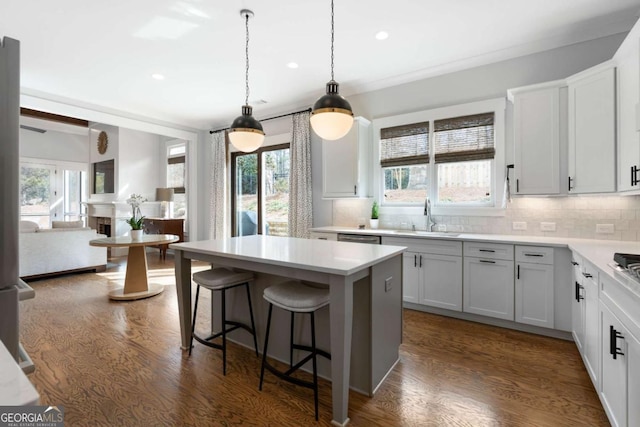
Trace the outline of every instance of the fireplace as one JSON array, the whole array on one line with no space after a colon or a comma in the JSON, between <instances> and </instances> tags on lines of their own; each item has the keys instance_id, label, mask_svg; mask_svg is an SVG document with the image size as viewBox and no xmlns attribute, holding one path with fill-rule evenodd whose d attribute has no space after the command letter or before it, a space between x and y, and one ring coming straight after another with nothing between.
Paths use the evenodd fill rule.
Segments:
<instances>
[{"instance_id":1,"label":"fireplace","mask_svg":"<svg viewBox=\"0 0 640 427\"><path fill-rule=\"evenodd\" d=\"M94 217L93 219L95 222L96 228L98 233L106 235L107 237L111 237L112 236L111 229L111 218L107 217Z\"/></svg>"}]
</instances>

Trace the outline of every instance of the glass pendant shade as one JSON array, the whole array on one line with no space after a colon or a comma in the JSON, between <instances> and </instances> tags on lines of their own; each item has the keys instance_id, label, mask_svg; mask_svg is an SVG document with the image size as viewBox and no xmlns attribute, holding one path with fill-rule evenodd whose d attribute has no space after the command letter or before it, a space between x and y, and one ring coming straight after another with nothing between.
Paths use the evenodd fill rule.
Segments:
<instances>
[{"instance_id":1,"label":"glass pendant shade","mask_svg":"<svg viewBox=\"0 0 640 427\"><path fill-rule=\"evenodd\" d=\"M348 101L340 95L338 90L339 84L332 80L327 83L326 94L317 100L313 107L310 120L312 128L316 134L325 140L336 140L342 138L348 133L352 126L354 121L352 109Z\"/></svg>"},{"instance_id":2,"label":"glass pendant shade","mask_svg":"<svg viewBox=\"0 0 640 427\"><path fill-rule=\"evenodd\" d=\"M242 107L242 115L237 117L233 122L228 133L229 139L233 146L240 151L245 152L250 152L254 151L261 146L264 140L265 136L262 126L252 115L252 107L247 105Z\"/></svg>"}]
</instances>

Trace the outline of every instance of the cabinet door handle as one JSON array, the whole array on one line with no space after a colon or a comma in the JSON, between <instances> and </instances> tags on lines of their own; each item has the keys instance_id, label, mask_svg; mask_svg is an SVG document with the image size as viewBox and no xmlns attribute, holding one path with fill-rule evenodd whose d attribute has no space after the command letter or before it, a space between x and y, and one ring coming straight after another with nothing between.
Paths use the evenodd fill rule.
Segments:
<instances>
[{"instance_id":1,"label":"cabinet door handle","mask_svg":"<svg viewBox=\"0 0 640 427\"><path fill-rule=\"evenodd\" d=\"M422 255L420 255L420 262L419 265L421 269L422 267Z\"/></svg>"},{"instance_id":2,"label":"cabinet door handle","mask_svg":"<svg viewBox=\"0 0 640 427\"><path fill-rule=\"evenodd\" d=\"M571 191L572 189L572 184L571 186L572 178L570 177L568 177L568 191Z\"/></svg>"},{"instance_id":3,"label":"cabinet door handle","mask_svg":"<svg viewBox=\"0 0 640 427\"><path fill-rule=\"evenodd\" d=\"M516 192L519 192L519 179L516 179Z\"/></svg>"},{"instance_id":4,"label":"cabinet door handle","mask_svg":"<svg viewBox=\"0 0 640 427\"><path fill-rule=\"evenodd\" d=\"M581 295L581 294L580 290L584 288L576 281L575 284L575 300L579 302L581 300L585 298Z\"/></svg>"},{"instance_id":5,"label":"cabinet door handle","mask_svg":"<svg viewBox=\"0 0 640 427\"><path fill-rule=\"evenodd\" d=\"M542 257L545 255L541 254L530 253L526 253L523 255L530 257Z\"/></svg>"},{"instance_id":6,"label":"cabinet door handle","mask_svg":"<svg viewBox=\"0 0 640 427\"><path fill-rule=\"evenodd\" d=\"M518 263L517 268L517 273L516 277L518 281L520 278L520 266Z\"/></svg>"},{"instance_id":7,"label":"cabinet door handle","mask_svg":"<svg viewBox=\"0 0 640 427\"><path fill-rule=\"evenodd\" d=\"M619 338L624 339L624 337L620 332L616 331L612 324L611 326L610 324L610 354L612 355L613 359L617 359L617 355L624 355L624 354L618 346L617 348L617 339Z\"/></svg>"},{"instance_id":8,"label":"cabinet door handle","mask_svg":"<svg viewBox=\"0 0 640 427\"><path fill-rule=\"evenodd\" d=\"M479 262L484 263L488 263L493 264L497 263L495 261L487 260L480 259Z\"/></svg>"},{"instance_id":9,"label":"cabinet door handle","mask_svg":"<svg viewBox=\"0 0 640 427\"><path fill-rule=\"evenodd\" d=\"M479 249L479 252L484 252L495 253L495 250L487 249Z\"/></svg>"},{"instance_id":10,"label":"cabinet door handle","mask_svg":"<svg viewBox=\"0 0 640 427\"><path fill-rule=\"evenodd\" d=\"M639 184L640 180L638 180L637 175L639 170L637 166L635 165L633 166L631 166L631 186L634 186Z\"/></svg>"},{"instance_id":11,"label":"cabinet door handle","mask_svg":"<svg viewBox=\"0 0 640 427\"><path fill-rule=\"evenodd\" d=\"M354 195L357 195L357 185L354 185Z\"/></svg>"},{"instance_id":12,"label":"cabinet door handle","mask_svg":"<svg viewBox=\"0 0 640 427\"><path fill-rule=\"evenodd\" d=\"M414 255L414 268L417 267L417 255Z\"/></svg>"},{"instance_id":13,"label":"cabinet door handle","mask_svg":"<svg viewBox=\"0 0 640 427\"><path fill-rule=\"evenodd\" d=\"M575 266L579 266L579 263L574 261L571 261L571 264Z\"/></svg>"},{"instance_id":14,"label":"cabinet door handle","mask_svg":"<svg viewBox=\"0 0 640 427\"><path fill-rule=\"evenodd\" d=\"M586 278L590 278L594 277L592 275L588 273L582 272L582 275Z\"/></svg>"}]
</instances>

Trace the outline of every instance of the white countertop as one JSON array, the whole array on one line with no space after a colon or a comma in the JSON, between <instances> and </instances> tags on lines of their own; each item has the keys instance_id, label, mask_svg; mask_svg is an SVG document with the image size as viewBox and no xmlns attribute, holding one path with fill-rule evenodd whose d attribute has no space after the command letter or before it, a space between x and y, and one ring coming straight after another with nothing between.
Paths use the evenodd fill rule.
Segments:
<instances>
[{"instance_id":1,"label":"white countertop","mask_svg":"<svg viewBox=\"0 0 640 427\"><path fill-rule=\"evenodd\" d=\"M458 233L433 233L433 235L418 234L408 230L361 229L346 227L329 226L310 229L315 232L360 234L365 235L377 235L387 237L394 237L432 239L440 239L464 241L479 241L500 243L565 247L576 252L593 264L602 271L629 289L640 298L640 284L626 280L616 273L608 264L613 262L613 257L616 252L623 253L640 254L640 242L567 238L539 236L505 235Z\"/></svg>"},{"instance_id":2,"label":"white countertop","mask_svg":"<svg viewBox=\"0 0 640 427\"><path fill-rule=\"evenodd\" d=\"M0 342L0 376L0 406L7 406L37 405L39 401L39 395L18 364L13 358L2 342Z\"/></svg>"},{"instance_id":3,"label":"white countertop","mask_svg":"<svg viewBox=\"0 0 640 427\"><path fill-rule=\"evenodd\" d=\"M212 240L171 244L169 248L173 249L237 259L249 260L261 263L347 276L385 260L402 253L407 248L398 246L374 245L367 245L356 243L257 235L216 240Z\"/></svg>"}]
</instances>

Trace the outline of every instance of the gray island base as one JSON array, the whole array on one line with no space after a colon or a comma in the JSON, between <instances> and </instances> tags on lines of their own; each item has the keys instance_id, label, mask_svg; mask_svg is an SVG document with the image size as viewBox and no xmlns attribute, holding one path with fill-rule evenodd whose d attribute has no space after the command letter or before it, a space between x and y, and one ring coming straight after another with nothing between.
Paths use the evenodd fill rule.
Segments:
<instances>
[{"instance_id":1,"label":"gray island base","mask_svg":"<svg viewBox=\"0 0 640 427\"><path fill-rule=\"evenodd\" d=\"M191 260L205 261L213 265L250 271L257 275L251 289L259 347L263 346L268 306L262 297L262 291L269 285L288 280L297 280L328 286L330 290L330 305L317 313L316 328L318 347L331 352L331 362L319 359L319 374L332 381L332 424L343 425L348 423L348 388L372 396L399 360L399 347L402 337L402 255L403 247L256 235L216 240L171 244L170 248L175 250L176 279L182 348L188 349L192 308ZM288 363L289 355L289 314L275 309L271 330L281 332L270 337L269 356ZM248 319L245 295L229 292L227 299L227 312L230 319ZM303 342L309 342L309 321L307 316L297 316L295 336ZM231 334L229 338L252 348L249 336L239 331ZM212 301L214 316L214 328L220 325L219 298Z\"/></svg>"}]
</instances>

